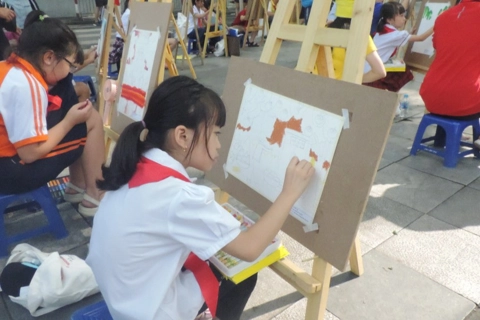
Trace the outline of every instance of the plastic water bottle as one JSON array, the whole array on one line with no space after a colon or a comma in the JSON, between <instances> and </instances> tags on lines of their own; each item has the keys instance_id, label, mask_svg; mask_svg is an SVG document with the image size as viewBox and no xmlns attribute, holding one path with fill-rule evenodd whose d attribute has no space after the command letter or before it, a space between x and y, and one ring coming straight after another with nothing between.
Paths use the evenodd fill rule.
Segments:
<instances>
[{"instance_id":1,"label":"plastic water bottle","mask_svg":"<svg viewBox=\"0 0 480 320\"><path fill-rule=\"evenodd\" d=\"M404 94L401 100L400 101L400 117L402 118L406 118L409 106L409 98L408 94Z\"/></svg>"}]
</instances>

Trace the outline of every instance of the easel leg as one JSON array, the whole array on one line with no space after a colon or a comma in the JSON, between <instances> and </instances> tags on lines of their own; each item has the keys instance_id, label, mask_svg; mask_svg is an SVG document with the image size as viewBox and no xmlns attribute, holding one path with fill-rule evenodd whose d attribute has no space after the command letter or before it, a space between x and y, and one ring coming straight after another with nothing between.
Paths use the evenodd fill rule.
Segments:
<instances>
[{"instance_id":1,"label":"easel leg","mask_svg":"<svg viewBox=\"0 0 480 320\"><path fill-rule=\"evenodd\" d=\"M363 261L360 242L359 238L357 236L352 247L352 248L349 261L350 261L350 268L352 272L358 276L361 276L364 272Z\"/></svg>"},{"instance_id":2,"label":"easel leg","mask_svg":"<svg viewBox=\"0 0 480 320\"><path fill-rule=\"evenodd\" d=\"M331 277L332 271L332 265L328 263L322 259L315 257L313 263L312 272L312 276L321 282L322 284L321 290L307 297L307 303L305 319L308 320L323 320L325 314L327 303Z\"/></svg>"}]
</instances>

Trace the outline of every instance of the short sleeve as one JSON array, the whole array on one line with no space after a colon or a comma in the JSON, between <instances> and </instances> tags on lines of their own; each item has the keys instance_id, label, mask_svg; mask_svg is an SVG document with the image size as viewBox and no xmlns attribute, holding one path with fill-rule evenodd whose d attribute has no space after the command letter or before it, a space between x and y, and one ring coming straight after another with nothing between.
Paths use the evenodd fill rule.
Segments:
<instances>
[{"instance_id":1,"label":"short sleeve","mask_svg":"<svg viewBox=\"0 0 480 320\"><path fill-rule=\"evenodd\" d=\"M209 188L192 184L186 184L172 202L169 207L168 218L168 226L169 232L173 238L184 245L202 259L205 260L209 258L239 235L240 231L240 223L234 218L215 201L213 191Z\"/></svg>"},{"instance_id":2,"label":"short sleeve","mask_svg":"<svg viewBox=\"0 0 480 320\"><path fill-rule=\"evenodd\" d=\"M9 72L2 83L0 90L0 113L3 118L10 142L17 148L36 142L46 141L48 132L46 122L47 98L46 92L43 87L33 76L18 69L13 68Z\"/></svg>"},{"instance_id":3,"label":"short sleeve","mask_svg":"<svg viewBox=\"0 0 480 320\"><path fill-rule=\"evenodd\" d=\"M366 53L367 55L377 50L377 47L375 45L371 36L368 36L367 53Z\"/></svg>"}]
</instances>

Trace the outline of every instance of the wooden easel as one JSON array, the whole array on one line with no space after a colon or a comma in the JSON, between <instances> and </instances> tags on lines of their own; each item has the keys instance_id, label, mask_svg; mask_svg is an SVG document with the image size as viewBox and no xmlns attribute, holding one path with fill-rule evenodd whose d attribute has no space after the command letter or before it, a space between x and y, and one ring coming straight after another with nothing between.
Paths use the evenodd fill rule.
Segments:
<instances>
[{"instance_id":1,"label":"wooden easel","mask_svg":"<svg viewBox=\"0 0 480 320\"><path fill-rule=\"evenodd\" d=\"M206 28L205 35L205 40L203 46L202 53L202 57L205 57L208 46L209 40L211 38L222 36L224 41L225 47L225 56L228 56L227 34L226 25L226 0L212 0L210 6L210 10L208 15ZM215 22L213 30L210 30L212 26L211 21L213 13L213 10L215 10L216 14ZM222 29L219 27L223 25Z\"/></svg>"},{"instance_id":2,"label":"wooden easel","mask_svg":"<svg viewBox=\"0 0 480 320\"><path fill-rule=\"evenodd\" d=\"M178 75L178 71L175 64L175 61L167 41L166 40L164 50L158 71L156 85L160 84L164 80L165 74L165 67L167 67L170 76L174 76ZM108 156L112 142L113 141L117 141L120 134L111 128L110 123L112 113L114 108L112 108L109 114L104 117L108 120L104 123L105 141L105 145L106 159ZM171 3L171 1L150 0L149 2L158 2ZM191 67L192 76L196 77L193 67ZM182 46L186 53L186 49L183 41L178 43L184 44ZM123 64L122 64L120 69L119 74L122 74ZM178 28L175 22L175 28L178 33ZM135 0L138 2L146 2L143 0ZM173 15L174 14L170 13L170 18L173 19ZM106 60L108 64L108 50ZM100 102L104 103L103 98ZM103 115L103 108L101 113ZM99 90L101 92L103 91Z\"/></svg>"},{"instance_id":3,"label":"wooden easel","mask_svg":"<svg viewBox=\"0 0 480 320\"><path fill-rule=\"evenodd\" d=\"M165 72L165 67L167 67L170 76L178 76L178 70L175 63L175 59L169 45L167 40L165 45L163 58L161 62L157 83L160 84L164 80ZM176 26L176 22L173 15L173 11L170 14L170 22L174 24L177 32L179 27ZM187 59L189 63L193 78L197 78L194 71L190 60L187 54ZM146 0L149 2L156 2L171 3L171 0ZM184 51L184 55L186 52L186 48L184 43L182 39L179 40ZM141 2L147 2L144 0L135 0Z\"/></svg>"},{"instance_id":4,"label":"wooden easel","mask_svg":"<svg viewBox=\"0 0 480 320\"><path fill-rule=\"evenodd\" d=\"M245 29L245 34L243 42L243 46L245 47L248 37L249 32L255 32L262 31L262 38L261 42L263 42L263 34L264 36L267 29L268 21L267 8L267 4L266 0L250 0L248 4L248 10L247 14L248 20L247 26ZM260 26L260 19L263 19L263 22ZM252 39L252 42L255 42L255 39Z\"/></svg>"},{"instance_id":5,"label":"wooden easel","mask_svg":"<svg viewBox=\"0 0 480 320\"><path fill-rule=\"evenodd\" d=\"M165 72L164 71L166 65L170 76L174 76L178 75L178 70L175 62L176 60L169 46L167 40L165 51L164 59L162 60L162 64L159 76L159 82L163 81ZM183 56L187 61L193 79L197 79L197 77L190 58L186 47L183 38L180 36L178 38L178 45L182 48ZM174 27L176 34L180 35L180 32L174 16L172 11L170 17L170 22ZM158 2L171 3L171 0L151 0L148 2ZM136 0L141 2L145 2L145 0Z\"/></svg>"},{"instance_id":6,"label":"wooden easel","mask_svg":"<svg viewBox=\"0 0 480 320\"><path fill-rule=\"evenodd\" d=\"M182 9L182 13L186 16L187 20L187 22L185 28L187 34L188 32L189 20L189 16L192 15L192 18L193 16L193 7L192 0L184 0L183 2ZM193 18L193 19L194 23L194 29L196 37L196 41L198 48L199 52L202 52L202 48L203 44L200 43L200 39L198 31L197 23L195 18ZM200 54L199 55L201 59L201 64L204 65L204 55Z\"/></svg>"},{"instance_id":7,"label":"wooden easel","mask_svg":"<svg viewBox=\"0 0 480 320\"><path fill-rule=\"evenodd\" d=\"M367 39L371 24L373 8L373 1L355 0L350 29L326 29L325 24L330 8L331 1L314 1L311 9L309 21L307 26L289 24L291 18L298 0L281 0L277 7L274 20L270 29L269 34L259 61L269 64L275 64L282 42L288 40L302 43L301 49L295 70L317 74L333 78L334 74L330 47L340 47L347 48L344 70L342 80L359 84L361 83L365 55L360 53L365 53L367 48ZM332 269L332 265L320 257L314 256L311 275L305 272L287 259L273 264L270 268L294 287L307 298L307 305L305 319L309 320L318 319L323 319L326 310ZM349 259L351 271L360 276L364 273L360 244L358 236L352 244ZM228 194L218 189L216 198L222 203L228 199Z\"/></svg>"},{"instance_id":8,"label":"wooden easel","mask_svg":"<svg viewBox=\"0 0 480 320\"><path fill-rule=\"evenodd\" d=\"M100 115L103 115L105 102L104 99L102 89L108 75L108 62L109 56L110 42L112 31L112 27L119 33L124 41L126 41L126 36L124 32L119 9L120 1L108 0L106 11L103 15L106 15L106 26L101 48L100 52L98 53L99 57L99 60L96 71L98 82L98 103L99 111ZM101 20L105 19L105 17Z\"/></svg>"}]
</instances>

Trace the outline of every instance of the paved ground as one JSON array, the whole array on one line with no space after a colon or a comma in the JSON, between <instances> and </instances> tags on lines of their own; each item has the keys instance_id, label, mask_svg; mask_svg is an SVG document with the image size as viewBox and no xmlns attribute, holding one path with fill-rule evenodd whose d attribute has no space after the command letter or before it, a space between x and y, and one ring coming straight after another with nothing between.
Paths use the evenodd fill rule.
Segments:
<instances>
[{"instance_id":1,"label":"paved ground","mask_svg":"<svg viewBox=\"0 0 480 320\"><path fill-rule=\"evenodd\" d=\"M393 123L385 151L382 158L359 232L364 260L365 274L358 278L349 273L336 270L331 282L326 319L356 320L367 319L449 320L480 319L480 313L476 306L480 301L480 218L478 202L480 195L480 162L473 158L462 159L455 169L444 168L441 160L433 155L421 153L414 157L409 156L409 150L424 109L418 90L423 77L417 73L416 78L401 91L410 94L411 108L409 112L412 117L410 121L402 121ZM303 319L306 303L303 297L267 268L259 274L259 283L241 319ZM55 251L71 253L85 258L93 219L82 217L71 204L63 203L59 207L70 234L66 239L58 240L49 235L30 239L29 243L45 251ZM199 81L222 94L229 59L210 56L201 66L199 58L193 60ZM307 271L312 267L309 261L313 254L285 235L281 235L291 254L290 258ZM9 232L42 223L42 214L17 213L7 217ZM26 310L10 301L3 293L0 302L0 319L32 319ZM99 294L37 319L69 319L73 311L101 299ZM294 68L300 45L289 43L283 45L278 61L279 65ZM244 48L241 53L242 58L258 60L262 48ZM188 68L178 63L181 73L188 75ZM93 66L82 71L93 74ZM0 268L4 265L6 259L1 259Z\"/></svg>"}]
</instances>

